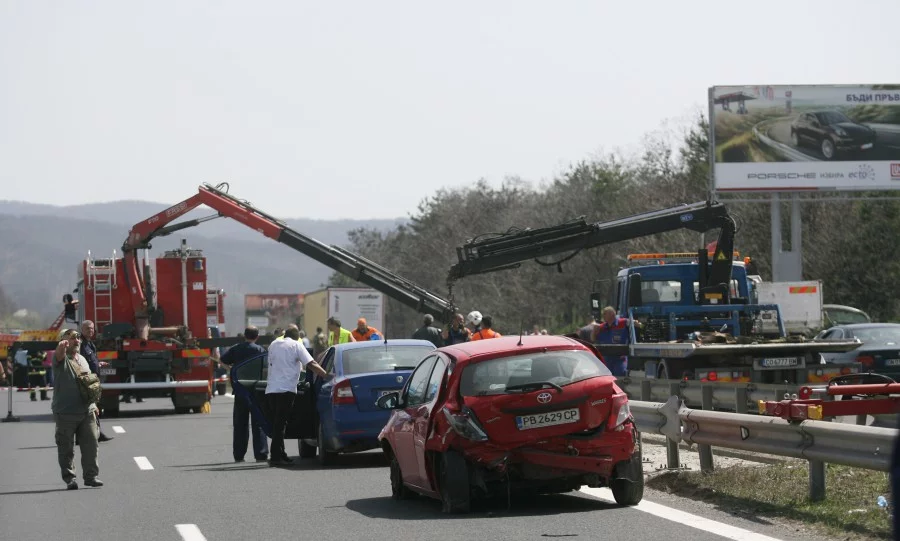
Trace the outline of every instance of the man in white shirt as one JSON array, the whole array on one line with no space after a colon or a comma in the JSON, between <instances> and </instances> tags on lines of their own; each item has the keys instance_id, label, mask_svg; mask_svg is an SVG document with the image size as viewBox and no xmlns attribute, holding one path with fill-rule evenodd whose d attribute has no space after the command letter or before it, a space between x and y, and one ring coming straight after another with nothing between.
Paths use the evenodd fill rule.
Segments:
<instances>
[{"instance_id":1,"label":"man in white shirt","mask_svg":"<svg viewBox=\"0 0 900 541\"><path fill-rule=\"evenodd\" d=\"M284 339L273 341L268 348L268 376L266 394L274 415L270 449L270 466L289 464L294 462L287 456L284 445L284 432L291 414L300 378L307 366L324 378L326 373L319 364L315 362L299 340L300 332L296 325L289 325L286 331Z\"/></svg>"}]
</instances>

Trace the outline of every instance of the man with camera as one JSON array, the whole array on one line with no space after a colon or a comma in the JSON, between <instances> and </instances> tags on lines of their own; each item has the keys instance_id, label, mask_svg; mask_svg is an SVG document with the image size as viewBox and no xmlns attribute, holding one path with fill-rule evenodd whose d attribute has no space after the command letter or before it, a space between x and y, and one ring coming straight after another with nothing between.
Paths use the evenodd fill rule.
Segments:
<instances>
[{"instance_id":1,"label":"man with camera","mask_svg":"<svg viewBox=\"0 0 900 541\"><path fill-rule=\"evenodd\" d=\"M78 436L84 482L87 486L102 487L104 483L99 479L98 447L99 429L97 421L98 410L96 404L87 401L83 396L78 379L79 375L90 374L90 368L85 358L79 353L81 337L75 329L66 329L60 333L60 340L54 354L53 366L55 383L51 406L55 423L55 437L61 474L68 490L78 489L74 460L75 437Z\"/></svg>"}]
</instances>

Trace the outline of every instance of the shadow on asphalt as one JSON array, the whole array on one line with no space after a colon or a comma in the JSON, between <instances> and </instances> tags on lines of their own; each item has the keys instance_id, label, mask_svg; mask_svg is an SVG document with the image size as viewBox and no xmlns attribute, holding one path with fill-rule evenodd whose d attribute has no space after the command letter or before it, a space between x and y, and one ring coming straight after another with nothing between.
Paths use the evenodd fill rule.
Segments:
<instances>
[{"instance_id":1,"label":"shadow on asphalt","mask_svg":"<svg viewBox=\"0 0 900 541\"><path fill-rule=\"evenodd\" d=\"M338 455L333 466L321 466L316 459L302 459L295 456L293 465L277 466L276 468L285 472L292 472L353 469L374 468L383 468L388 466L382 453L367 453L343 455ZM265 469L271 468L267 462L249 462L239 463L231 462L172 466L175 467L190 468L183 471L203 471L220 472Z\"/></svg>"},{"instance_id":2,"label":"shadow on asphalt","mask_svg":"<svg viewBox=\"0 0 900 541\"><path fill-rule=\"evenodd\" d=\"M56 492L67 491L67 489L64 485L62 488L49 489L43 490L15 491L7 492L0 492L0 496L13 495L20 495L43 494Z\"/></svg>"},{"instance_id":3,"label":"shadow on asphalt","mask_svg":"<svg viewBox=\"0 0 900 541\"><path fill-rule=\"evenodd\" d=\"M557 494L530 497L514 496L509 504L505 498L495 498L472 502L472 513L456 515L442 514L440 502L435 499L419 496L409 500L399 501L394 500L389 496L346 501L346 508L370 518L409 520L433 519L436 515L450 519L497 518L553 515L599 511L620 508L618 505L584 497Z\"/></svg>"}]
</instances>

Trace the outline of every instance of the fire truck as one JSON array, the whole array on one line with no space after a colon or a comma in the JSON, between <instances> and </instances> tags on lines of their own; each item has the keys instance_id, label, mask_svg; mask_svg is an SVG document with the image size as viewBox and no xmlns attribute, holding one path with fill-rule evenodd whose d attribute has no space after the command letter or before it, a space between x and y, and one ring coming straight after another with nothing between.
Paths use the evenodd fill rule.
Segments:
<instances>
[{"instance_id":1,"label":"fire truck","mask_svg":"<svg viewBox=\"0 0 900 541\"><path fill-rule=\"evenodd\" d=\"M813 341L788 337L778 304L759 304L753 280L752 259L742 260L734 250L735 222L721 202L707 201L649 212L607 222L588 223L582 218L552 227L519 230L506 234L472 240L457 248L458 262L449 270L448 283L467 276L514 268L528 260L681 229L704 232L717 228L721 231L712 251L705 247L694 253L669 253L635 254L629 258L629 266L620 270L610 282L609 293L596 292L591 295L592 312L598 317L603 306L611 305L620 316L630 318L628 344L598 346L604 355L627 355L630 369L643 372L650 378L767 383L793 383L824 382L835 376L858 372L859 366L824 364L820 353L858 349L859 341ZM644 326L638 333L633 323L636 317ZM768 314L774 324L762 319Z\"/></svg>"},{"instance_id":2,"label":"fire truck","mask_svg":"<svg viewBox=\"0 0 900 541\"><path fill-rule=\"evenodd\" d=\"M197 194L133 226L122 247L121 257L114 251L109 259L94 258L90 255L78 266L79 321L90 320L95 322L102 389L101 407L108 416L118 414L121 396L150 397L171 397L177 413L205 411L212 395L214 368L210 358L211 348L232 345L239 339L215 336L224 322L223 311L224 292L211 287L207 280L207 261L201 250L188 247L184 239L178 249L168 251L150 261L151 240L221 217L231 218L311 258L420 312L433 314L438 321L449 322L455 310L451 302L399 276L369 260L336 246L329 246L291 229L278 219L227 193L228 184L200 186ZM200 206L211 208L216 213L205 217L174 222ZM55 348L55 342L38 343L18 341L11 348ZM260 345L266 345L266 338L261 338Z\"/></svg>"}]
</instances>

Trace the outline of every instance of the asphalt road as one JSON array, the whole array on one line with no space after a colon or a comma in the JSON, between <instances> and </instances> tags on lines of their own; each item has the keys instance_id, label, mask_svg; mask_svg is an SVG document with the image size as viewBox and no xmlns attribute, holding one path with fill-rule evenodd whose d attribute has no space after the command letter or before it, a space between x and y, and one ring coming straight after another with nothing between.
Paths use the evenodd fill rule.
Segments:
<instances>
[{"instance_id":1,"label":"asphalt road","mask_svg":"<svg viewBox=\"0 0 900 541\"><path fill-rule=\"evenodd\" d=\"M876 130L876 142L874 148L868 151L862 151L852 155L838 155L836 161L864 161L868 160L875 161L900 160L900 125L873 124L869 126ZM826 160L819 148L814 148L812 143L806 142L799 147L793 146L790 134L791 123L795 117L782 118L768 125L766 135L772 139L817 160Z\"/></svg>"},{"instance_id":2,"label":"asphalt road","mask_svg":"<svg viewBox=\"0 0 900 541\"><path fill-rule=\"evenodd\" d=\"M337 467L322 469L312 460L286 470L255 462L233 463L231 452L231 397L215 397L211 414L175 415L166 399L151 399L141 404L122 405L121 418L103 420L104 431L116 438L100 447L101 488L82 487L77 491L66 491L58 470L49 402L29 402L26 393L14 393L14 412L22 422L0 424L0 529L3 539L22 541L54 539L63 534L68 539L209 540L304 538L321 540L376 539L408 540L419 539L537 540L555 537L622 540L711 541L734 539L757 541L813 539L795 534L794 529L752 517L740 518L708 505L648 490L643 508L624 508L581 492L523 500L515 497L509 509L506 500L479 504L471 515L443 516L438 502L423 497L401 503L391 500L388 471L378 451L342 457ZM689 525L702 523L697 517L718 521L701 530ZM6 392L1 393L0 416L5 416ZM725 525L745 529L746 533L728 533ZM296 457L296 442L289 440L288 452ZM180 533L175 525L195 525ZM138 462L149 463L153 469L140 469ZM79 451L75 452L80 476Z\"/></svg>"}]
</instances>

